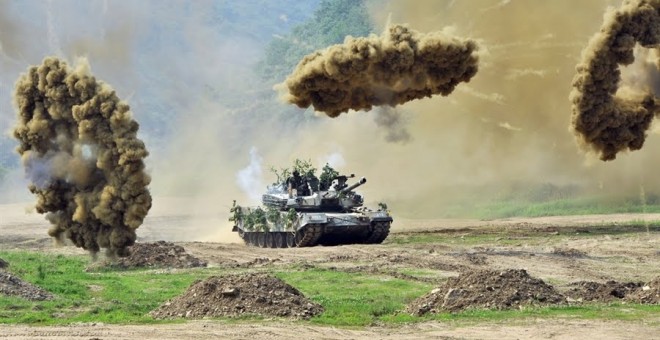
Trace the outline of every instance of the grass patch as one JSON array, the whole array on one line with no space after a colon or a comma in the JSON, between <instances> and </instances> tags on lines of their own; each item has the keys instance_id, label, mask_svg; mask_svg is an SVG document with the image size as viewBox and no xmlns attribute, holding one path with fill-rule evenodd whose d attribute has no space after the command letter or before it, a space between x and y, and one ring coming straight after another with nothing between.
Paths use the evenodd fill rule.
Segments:
<instances>
[{"instance_id":1,"label":"grass patch","mask_svg":"<svg viewBox=\"0 0 660 340\"><path fill-rule=\"evenodd\" d=\"M580 306L527 307L522 310L470 310L458 313L442 313L434 315L428 315L423 318L428 320L477 322L492 321L502 321L532 318L557 319L564 318L591 320L600 319L629 321L652 320L657 320L660 310L660 306L656 305L622 304L587 304Z\"/></svg>"},{"instance_id":2,"label":"grass patch","mask_svg":"<svg viewBox=\"0 0 660 340\"><path fill-rule=\"evenodd\" d=\"M180 271L144 270L85 272L90 259L85 256L52 255L19 251L0 251L0 257L8 261L12 273L57 295L56 300L33 302L14 297L0 296L0 323L46 325L98 322L120 324L179 322L184 321L156 321L146 314L169 299L180 294L195 280L224 273L215 269L193 269ZM646 319L657 320L660 313L660 306L627 304L593 305L564 307L527 308L522 310L504 311L476 310L453 314L446 313L416 317L401 312L407 304L430 291L435 285L426 283L364 273L351 273L319 268L302 271L291 267L279 268L275 275L302 291L305 295L325 308L324 313L311 319L312 323L331 326L352 327L386 324L392 325L431 320L460 322L458 324L486 321L515 320L529 318L553 318L608 319L637 321ZM222 318L223 322L242 322L263 320L258 316L246 316L232 319ZM414 276L434 276L434 271L412 269L401 271Z\"/></svg>"},{"instance_id":3,"label":"grass patch","mask_svg":"<svg viewBox=\"0 0 660 340\"><path fill-rule=\"evenodd\" d=\"M641 204L633 200L606 200L591 198L574 198L568 199L555 200L540 202L529 202L512 200L506 201L498 201L479 204L472 207L471 212L464 212L475 218L486 219L518 217L538 217L551 216L574 215L610 214L619 213L655 213L660 212L660 205L656 204L650 205Z\"/></svg>"},{"instance_id":4,"label":"grass patch","mask_svg":"<svg viewBox=\"0 0 660 340\"><path fill-rule=\"evenodd\" d=\"M601 214L630 213L660 213L660 196L656 194L619 196L612 196L584 193L577 191L569 190L564 192L559 188L552 188L545 186L520 186L516 188L503 189L489 188L454 188L445 192L451 192L455 194L444 197L444 201L438 202L438 191L434 190L423 196L417 197L419 203L409 207L407 201L390 202L394 211L400 211L407 218L463 218L492 219L516 217L534 217Z\"/></svg>"},{"instance_id":5,"label":"grass patch","mask_svg":"<svg viewBox=\"0 0 660 340\"><path fill-rule=\"evenodd\" d=\"M341 326L361 326L372 325L386 322L407 322L415 319L411 316L405 315L396 316L397 312L403 309L407 303L431 290L432 285L423 283L406 281L385 276L376 276L368 274L350 273L319 269L300 272L281 272L276 275L297 288L310 299L320 304L325 308L325 312L319 316L312 318L312 322L326 325Z\"/></svg>"},{"instance_id":6,"label":"grass patch","mask_svg":"<svg viewBox=\"0 0 660 340\"><path fill-rule=\"evenodd\" d=\"M633 221L623 223L610 223L599 225L549 228L503 227L495 227L467 228L460 230L447 229L427 232L405 232L393 233L386 239L385 243L402 245L428 244L426 245L440 244L472 246L478 246L486 244L503 246L524 244L531 245L551 245L568 239L583 238L594 238L603 236L630 237L638 237L643 236L647 233L660 232L660 222Z\"/></svg>"},{"instance_id":7,"label":"grass patch","mask_svg":"<svg viewBox=\"0 0 660 340\"><path fill-rule=\"evenodd\" d=\"M24 323L49 325L77 322L132 323L155 322L152 318L145 315L150 311L168 299L180 294L196 279L209 276L209 272L197 271L183 272L174 274L158 272L152 270L134 271L102 272L93 273L85 272L85 268L89 263L89 257L83 256L47 255L35 253L13 252L0 252L0 257L10 263L10 271L22 279L32 283L56 295L55 300L33 302L14 297L0 296L0 323Z\"/></svg>"},{"instance_id":8,"label":"grass patch","mask_svg":"<svg viewBox=\"0 0 660 340\"><path fill-rule=\"evenodd\" d=\"M310 320L315 323L334 326L362 326L386 324L397 324L435 320L467 324L479 322L494 322L540 318L603 319L612 319L628 321L657 320L660 310L660 305L619 304L590 304L578 306L530 307L519 310L470 310L458 313L446 313L434 314L417 317L402 312L406 305L418 297L428 293L434 286L430 284L408 281L366 274L341 272L319 269L300 272L281 272L276 275L299 289L308 297L324 306L325 313Z\"/></svg>"}]
</instances>

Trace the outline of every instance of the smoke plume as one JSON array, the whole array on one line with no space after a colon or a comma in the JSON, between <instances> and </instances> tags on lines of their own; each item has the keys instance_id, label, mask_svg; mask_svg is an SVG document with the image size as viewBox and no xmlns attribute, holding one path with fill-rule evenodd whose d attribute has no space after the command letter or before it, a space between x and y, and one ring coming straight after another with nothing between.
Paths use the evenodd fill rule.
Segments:
<instances>
[{"instance_id":1,"label":"smoke plume","mask_svg":"<svg viewBox=\"0 0 660 340\"><path fill-rule=\"evenodd\" d=\"M381 106L374 110L376 114L374 118L375 123L380 127L385 128L386 132L385 141L393 143L405 143L411 140L412 137L408 130L405 118L400 111L389 106Z\"/></svg>"},{"instance_id":2,"label":"smoke plume","mask_svg":"<svg viewBox=\"0 0 660 340\"><path fill-rule=\"evenodd\" d=\"M304 57L293 72L284 82L288 91L285 100L302 108L313 106L315 110L324 112L332 118L350 110L370 110L372 106L386 105L393 106L417 99L440 94L445 96L451 93L459 82L467 82L476 74L478 59L475 53L478 45L472 40L462 40L437 32L423 34L400 25L393 25L381 37L374 35L356 38L348 36L344 43L332 46Z\"/></svg>"},{"instance_id":3,"label":"smoke plume","mask_svg":"<svg viewBox=\"0 0 660 340\"><path fill-rule=\"evenodd\" d=\"M151 178L146 174L143 160L148 154L143 142L137 138L138 123L133 120L128 105L120 100L110 86L97 80L91 74L86 60L81 59L73 70L65 62L50 56L40 65L29 68L27 73L22 75L16 83L15 100L18 110L18 122L13 134L20 142L18 149L30 181L29 190L37 196L36 211L44 214L52 224L49 235L58 239L68 238L77 246L94 253L105 247L109 254L125 255L127 247L133 244L136 238L136 229L141 225L151 206L151 196L147 187Z\"/></svg>"},{"instance_id":4,"label":"smoke plume","mask_svg":"<svg viewBox=\"0 0 660 340\"><path fill-rule=\"evenodd\" d=\"M259 202L265 186L263 185L262 176L262 157L260 156L256 147L251 147L249 155L250 161L249 165L239 171L236 175L236 180L238 185L247 195L253 202Z\"/></svg>"},{"instance_id":5,"label":"smoke plume","mask_svg":"<svg viewBox=\"0 0 660 340\"><path fill-rule=\"evenodd\" d=\"M610 10L606 15L601 31L592 38L583 54L583 61L577 68L578 73L573 82L574 88L571 95L573 105L572 128L577 136L579 143L597 152L601 160L613 160L618 152L626 149L635 150L642 148L646 137L646 133L654 117L660 113L660 99L650 91L642 92L629 89L617 92L621 78L620 65L631 65L635 60L633 50L637 43L645 48L658 49L660 42L660 0L631 0L624 2L618 10Z\"/></svg>"}]
</instances>

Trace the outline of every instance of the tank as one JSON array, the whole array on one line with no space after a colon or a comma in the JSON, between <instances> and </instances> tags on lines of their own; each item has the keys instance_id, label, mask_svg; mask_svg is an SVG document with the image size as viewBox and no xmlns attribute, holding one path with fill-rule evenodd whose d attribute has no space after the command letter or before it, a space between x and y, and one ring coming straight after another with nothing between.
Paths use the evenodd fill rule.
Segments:
<instances>
[{"instance_id":1,"label":"tank","mask_svg":"<svg viewBox=\"0 0 660 340\"><path fill-rule=\"evenodd\" d=\"M283 180L278 176L279 181L268 187L266 193L262 197L263 206L253 207L246 207L238 205L234 202L230 210L230 221L234 222L233 229L248 245L268 248L309 247L319 245L363 244L381 244L389 234L392 218L384 203L380 203L378 209L371 209L363 206L363 197L354 190L368 182L364 177L349 185L349 181L354 175L340 175L333 169L326 165L320 178L316 178L311 170L302 175L294 170L292 175Z\"/></svg>"}]
</instances>

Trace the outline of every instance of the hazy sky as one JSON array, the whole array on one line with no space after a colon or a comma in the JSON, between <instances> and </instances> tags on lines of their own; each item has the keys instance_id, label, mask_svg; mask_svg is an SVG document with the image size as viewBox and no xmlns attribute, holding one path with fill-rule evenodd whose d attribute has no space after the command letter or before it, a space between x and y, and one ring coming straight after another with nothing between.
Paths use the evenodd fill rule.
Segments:
<instances>
[{"instance_id":1,"label":"hazy sky","mask_svg":"<svg viewBox=\"0 0 660 340\"><path fill-rule=\"evenodd\" d=\"M575 68L590 37L600 29L606 8L620 1L593 0L519 1L484 0L466 1L415 0L369 1L374 26L384 29L387 22L405 24L420 32L443 31L447 34L475 39L479 46L479 71L468 84L459 84L452 94L419 100L395 107L395 111L350 112L334 119L322 117L295 130L269 119L254 120L246 115L274 84L257 83L251 68L263 53L264 44L275 35L284 35L293 24L296 13L300 23L305 12L270 5L259 12L244 12L232 16L213 6L215 2L21 1L0 0L0 130L10 129L14 117L9 98L16 77L30 65L39 63L44 56L54 54L74 62L77 55L87 55L94 75L115 87L120 97L129 102L137 120L143 124L141 134L152 154L146 161L153 178L152 191L158 195L201 195L210 208L223 212L232 199L249 200L250 194L243 189L237 174L249 167L257 187L272 182L268 166L285 167L296 158L311 159L319 168L330 159L343 170L369 178L369 183L361 188L368 202L395 200L402 207L415 204L421 196L435 195L440 203L452 195L448 187L516 183L574 184L599 191L637 193L642 185L648 191L660 189L660 182L653 180L660 146L656 132L650 135L643 150L619 155L615 161L604 163L580 151L569 128L571 113L569 97ZM387 138L394 132L383 127L382 114L397 121L396 128L405 133L407 138ZM228 93L241 93L241 102L233 102ZM163 140L167 126L174 126L173 133ZM262 18L269 18L269 27L259 27ZM260 160L260 171L255 167L254 159ZM248 1L230 2L239 7ZM311 114L298 109L295 114Z\"/></svg>"}]
</instances>

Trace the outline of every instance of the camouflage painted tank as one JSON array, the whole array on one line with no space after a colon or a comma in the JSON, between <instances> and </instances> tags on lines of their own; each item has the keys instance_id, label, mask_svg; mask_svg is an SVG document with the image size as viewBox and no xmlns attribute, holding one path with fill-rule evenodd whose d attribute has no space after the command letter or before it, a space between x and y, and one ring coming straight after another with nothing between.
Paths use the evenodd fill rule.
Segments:
<instances>
[{"instance_id":1,"label":"camouflage painted tank","mask_svg":"<svg viewBox=\"0 0 660 340\"><path fill-rule=\"evenodd\" d=\"M373 210L363 206L363 198L353 190L366 183L366 179L362 178L351 185L346 182L355 175L346 176L339 174L326 164L320 179L315 177L313 171L294 171L291 176L272 185L262 197L263 207L244 207L237 205L235 201L232 207L230 221L234 222L233 230L249 245L274 248L295 247L306 247L318 245L361 244L381 244L389 234L392 219L384 203L379 204L379 209Z\"/></svg>"}]
</instances>

